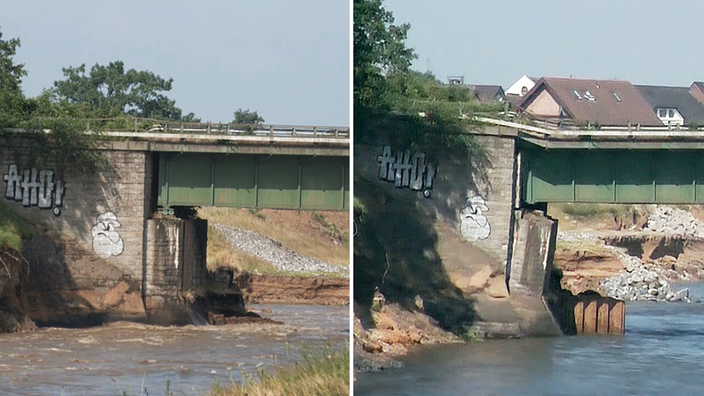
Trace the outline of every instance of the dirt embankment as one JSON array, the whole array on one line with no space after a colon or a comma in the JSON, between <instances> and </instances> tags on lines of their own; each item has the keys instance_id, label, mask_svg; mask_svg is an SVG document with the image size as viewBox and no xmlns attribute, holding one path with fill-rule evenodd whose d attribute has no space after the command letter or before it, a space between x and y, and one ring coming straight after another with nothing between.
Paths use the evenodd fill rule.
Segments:
<instances>
[{"instance_id":1,"label":"dirt embankment","mask_svg":"<svg viewBox=\"0 0 704 396\"><path fill-rule=\"evenodd\" d=\"M349 303L349 279L345 278L311 277L246 274L241 274L232 281L244 293L246 303L271 303L333 305L344 305Z\"/></svg>"},{"instance_id":2,"label":"dirt embankment","mask_svg":"<svg viewBox=\"0 0 704 396\"><path fill-rule=\"evenodd\" d=\"M4 252L0 252L0 263L3 265L0 268L0 333L35 330L36 326L28 316L18 297L22 293L23 279L27 274L26 264L17 256Z\"/></svg>"},{"instance_id":3,"label":"dirt embankment","mask_svg":"<svg viewBox=\"0 0 704 396\"><path fill-rule=\"evenodd\" d=\"M401 366L395 358L406 355L412 347L417 345L442 344L462 341L459 337L450 332L443 330L439 324L429 316L419 311L409 311L396 304L381 304L372 311L372 317L364 320L358 316L354 317L353 327L354 341L354 370L358 372L377 371ZM358 312L359 307L355 307Z\"/></svg>"}]
</instances>

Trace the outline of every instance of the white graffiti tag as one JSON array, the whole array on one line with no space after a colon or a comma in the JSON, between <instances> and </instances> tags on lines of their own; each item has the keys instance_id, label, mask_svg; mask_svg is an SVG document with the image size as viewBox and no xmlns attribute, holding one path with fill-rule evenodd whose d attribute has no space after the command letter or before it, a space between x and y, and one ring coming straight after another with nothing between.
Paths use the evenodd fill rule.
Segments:
<instances>
[{"instance_id":1,"label":"white graffiti tag","mask_svg":"<svg viewBox=\"0 0 704 396\"><path fill-rule=\"evenodd\" d=\"M461 233L465 239L471 242L487 239L491 232L491 228L488 219L482 212L485 212L489 210L483 198L479 196L474 196L471 198L467 199L464 208L460 211L461 227Z\"/></svg>"},{"instance_id":2,"label":"white graffiti tag","mask_svg":"<svg viewBox=\"0 0 704 396\"><path fill-rule=\"evenodd\" d=\"M57 216L61 215L61 210L65 188L64 182L55 178L54 170L42 170L38 171L36 168L26 169L21 173L18 168L17 164L10 164L8 168L8 173L3 175L3 179L6 183L5 193L5 197L22 203L23 207L37 206L42 209L51 209L53 205L53 213Z\"/></svg>"},{"instance_id":3,"label":"white graffiti tag","mask_svg":"<svg viewBox=\"0 0 704 396\"><path fill-rule=\"evenodd\" d=\"M122 253L124 245L119 233L115 229L120 228L121 226L116 217L110 210L97 216L96 223L91 230L93 238L93 250L102 258L108 258L112 256L116 256Z\"/></svg>"},{"instance_id":4,"label":"white graffiti tag","mask_svg":"<svg viewBox=\"0 0 704 396\"><path fill-rule=\"evenodd\" d=\"M390 146L385 146L382 151L381 155L376 158L379 164L379 178L386 181L393 182L397 188L407 187L413 190L422 191L426 199L430 197L435 175L435 166L431 163L426 163L426 157L425 153L416 153L412 154L410 150L402 151L398 151L394 157Z\"/></svg>"}]
</instances>

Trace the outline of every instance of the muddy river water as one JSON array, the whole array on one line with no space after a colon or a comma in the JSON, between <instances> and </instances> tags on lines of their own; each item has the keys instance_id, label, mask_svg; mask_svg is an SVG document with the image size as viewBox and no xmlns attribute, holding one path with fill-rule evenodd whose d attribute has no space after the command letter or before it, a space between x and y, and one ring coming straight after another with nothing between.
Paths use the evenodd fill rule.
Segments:
<instances>
[{"instance_id":1,"label":"muddy river water","mask_svg":"<svg viewBox=\"0 0 704 396\"><path fill-rule=\"evenodd\" d=\"M355 395L619 395L704 395L704 304L668 303L627 303L626 335L622 336L565 337L555 338L487 341L420 348L403 360L405 367L382 372L361 374L355 384ZM691 286L692 294L701 298L704 294L704 284Z\"/></svg>"},{"instance_id":2,"label":"muddy river water","mask_svg":"<svg viewBox=\"0 0 704 396\"><path fill-rule=\"evenodd\" d=\"M0 334L0 395L116 395L165 394L167 381L175 395L198 395L209 389L218 381L222 384L240 380L242 373L254 375L256 366L263 363L265 368L300 359L303 344L312 351L329 342L334 347L343 347L349 340L349 307L298 305L261 305L249 306L265 317L284 322L285 325L258 324L215 326L160 327L121 322L99 327L80 329L51 328L29 333Z\"/></svg>"}]
</instances>

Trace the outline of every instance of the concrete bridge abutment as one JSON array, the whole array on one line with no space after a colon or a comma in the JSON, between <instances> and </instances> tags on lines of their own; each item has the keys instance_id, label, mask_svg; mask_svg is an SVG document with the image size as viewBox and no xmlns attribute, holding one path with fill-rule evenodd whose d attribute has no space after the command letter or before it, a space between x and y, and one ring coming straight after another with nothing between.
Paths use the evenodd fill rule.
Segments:
<instances>
[{"instance_id":1,"label":"concrete bridge abutment","mask_svg":"<svg viewBox=\"0 0 704 396\"><path fill-rule=\"evenodd\" d=\"M367 211L364 216L383 218L383 224L374 224L374 240L362 240L362 250L367 256L355 261L355 291L358 304L363 297L357 286L362 283L378 287L388 303L400 289L411 288L424 301L441 299L432 291L423 289L429 285L445 294L460 293L455 298L466 303L471 314L463 316L438 307L431 316L442 323L445 318L448 326L457 325L468 326L495 337L548 336L561 335L561 330L546 302L545 296L550 294L552 266L558 224L539 211L520 206L520 160L518 138L516 129L490 126L479 130L469 138L476 149L461 157L444 154L432 156L421 147L414 151L394 146L395 135L379 133L375 144L355 145L355 196L363 202ZM382 270L373 278L375 268L366 263L374 248L378 250L376 262L387 263L388 268L381 283ZM426 172L422 183L412 183L422 172ZM403 305L403 295L394 297ZM360 227L367 227L362 216ZM413 255L414 250L423 250L419 255ZM421 161L432 158L433 164ZM399 242L407 238L412 242ZM463 306L456 302L452 307Z\"/></svg>"},{"instance_id":2,"label":"concrete bridge abutment","mask_svg":"<svg viewBox=\"0 0 704 396\"><path fill-rule=\"evenodd\" d=\"M23 286L21 301L30 318L40 325L79 327L119 320L126 320L165 325L192 323L185 301L204 292L206 268L207 222L202 220L187 220L152 217L156 210L154 196L156 176L154 165L156 154L148 151L110 150L103 152L109 164L108 169L94 175L82 175L70 165L61 171L49 165L43 168L23 166L27 159L0 140L0 170L3 180L0 184L1 199L32 225L35 231L34 237L24 243L22 255L27 260L29 275Z\"/></svg>"}]
</instances>

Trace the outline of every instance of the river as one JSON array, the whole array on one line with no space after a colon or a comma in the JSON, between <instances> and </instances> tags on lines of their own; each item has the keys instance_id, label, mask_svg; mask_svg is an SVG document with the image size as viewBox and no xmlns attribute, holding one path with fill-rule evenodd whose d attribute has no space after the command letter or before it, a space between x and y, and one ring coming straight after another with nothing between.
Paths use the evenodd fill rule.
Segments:
<instances>
[{"instance_id":1,"label":"river","mask_svg":"<svg viewBox=\"0 0 704 396\"><path fill-rule=\"evenodd\" d=\"M472 343L422 347L403 359L404 367L381 372L360 374L354 386L355 395L590 395L704 395L704 304L638 302L627 304L626 331L625 336L589 336L510 340L490 340ZM704 297L704 284L689 285L692 294L700 298Z\"/></svg>"},{"instance_id":2,"label":"river","mask_svg":"<svg viewBox=\"0 0 704 396\"><path fill-rule=\"evenodd\" d=\"M123 322L85 329L50 328L28 333L0 334L0 395L122 395L123 391L130 395L161 395L165 393L168 380L175 395L198 395L212 387L216 381L226 384L239 380L242 373L254 374L256 365L263 364L269 371L276 363L283 365L300 358L303 344L313 350L329 342L334 348L346 345L349 339L349 308L336 306L288 305L263 304L248 306L265 317L284 322L284 325L259 324L213 326L159 327Z\"/></svg>"}]
</instances>

